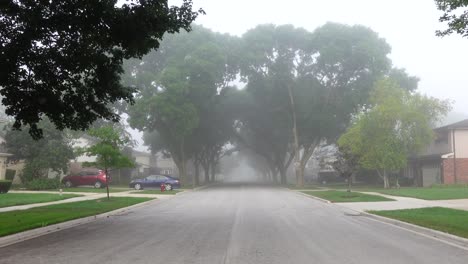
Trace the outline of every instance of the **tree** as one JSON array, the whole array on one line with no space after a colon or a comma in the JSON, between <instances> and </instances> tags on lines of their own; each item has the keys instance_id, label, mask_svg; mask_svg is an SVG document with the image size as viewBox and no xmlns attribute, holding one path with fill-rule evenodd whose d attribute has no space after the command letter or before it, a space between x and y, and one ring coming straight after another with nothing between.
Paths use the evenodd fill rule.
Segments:
<instances>
[{"instance_id":1,"label":"tree","mask_svg":"<svg viewBox=\"0 0 468 264\"><path fill-rule=\"evenodd\" d=\"M174 68L164 72L160 83L164 90L156 93L153 97L139 97L136 105L130 109L130 125L143 131L157 131L162 138L179 170L180 176L180 181L185 185L186 173L187 149L186 140L198 124L198 115L197 110L187 96L188 89L187 80L179 70Z\"/></svg>"},{"instance_id":2,"label":"tree","mask_svg":"<svg viewBox=\"0 0 468 264\"><path fill-rule=\"evenodd\" d=\"M383 180L385 188L390 188L388 172L395 171L406 167L408 158L421 152L433 139L433 127L447 112L450 108L448 102L410 92L403 89L394 81L388 78L384 78L376 83L375 89L371 95L372 108L358 116L356 121L338 141L340 148L344 148L352 154L358 156L360 165L367 169L374 169Z\"/></svg>"},{"instance_id":3,"label":"tree","mask_svg":"<svg viewBox=\"0 0 468 264\"><path fill-rule=\"evenodd\" d=\"M186 171L186 162L191 159L196 169L195 185L198 181L198 168L200 163L204 168L207 179L211 171L213 177L215 165L219 160L223 146L229 138L232 124L223 108L225 95L230 88L229 84L236 76L236 70L231 67L229 51L227 50L233 38L216 33L196 25L193 31L189 33L185 32L165 38L159 50L151 53L143 58L143 63L133 62L128 65L129 71L126 80L130 82L139 83L142 88L139 92L135 106L129 108L130 125L152 135L152 131L157 131L157 137L145 137L156 142L144 141L148 146L159 146L151 151L166 150L174 160L179 169L181 180L185 185Z\"/></svg>"},{"instance_id":4,"label":"tree","mask_svg":"<svg viewBox=\"0 0 468 264\"><path fill-rule=\"evenodd\" d=\"M256 151L277 166L277 170L282 174L281 181L285 184L285 173L293 156L295 160L296 180L298 186L304 186L304 169L318 144L324 140L334 142L344 130L353 114L366 104L373 84L376 80L389 72L391 63L387 56L390 51L389 45L374 32L364 26L350 26L334 23L327 23L312 33L289 26L262 25L246 33L243 37L245 44L244 58L241 65L241 73L248 83L246 90L252 97L252 108L244 122L247 129L257 147ZM412 80L402 78L402 80L412 84ZM394 71L404 76L405 72Z\"/></svg>"},{"instance_id":5,"label":"tree","mask_svg":"<svg viewBox=\"0 0 468 264\"><path fill-rule=\"evenodd\" d=\"M116 0L86 1L44 1L10 0L0 8L0 66L2 70L0 74L0 94L4 97L2 101L6 108L6 114L16 117L13 128L17 129L27 124L33 138L40 138L42 134L37 124L46 115L58 129L70 128L74 130L84 130L98 118L113 120L119 120L119 116L108 106L119 101L132 102L134 89L120 84L120 75L123 71L122 64L124 59L138 58L158 47L165 32L174 33L181 29L190 30L190 25L203 10L196 12L192 11L192 0L183 0L180 6L168 6L168 1L154 0L141 0L127 1L119 6Z\"/></svg>"},{"instance_id":6,"label":"tree","mask_svg":"<svg viewBox=\"0 0 468 264\"><path fill-rule=\"evenodd\" d=\"M351 192L352 179L354 174L358 171L359 167L359 157L351 152L350 150L342 147L343 148L339 149L335 156L336 160L332 163L332 167L339 173L341 177L345 178L348 184L347 192Z\"/></svg>"},{"instance_id":7,"label":"tree","mask_svg":"<svg viewBox=\"0 0 468 264\"><path fill-rule=\"evenodd\" d=\"M49 169L59 174L66 173L68 168L69 161L74 158L74 154L71 144L71 138L64 132L57 130L53 124L47 119L41 121L37 126L43 130L43 138L39 140L33 140L27 130L15 130L9 127L5 135L6 149L15 156L11 157L18 160L25 159L25 167L23 171L22 178L23 184L35 179L48 177Z\"/></svg>"},{"instance_id":8,"label":"tree","mask_svg":"<svg viewBox=\"0 0 468 264\"><path fill-rule=\"evenodd\" d=\"M93 145L80 150L80 151L88 156L96 156L96 162L87 162L85 166L94 166L103 169L106 175L106 187L108 200L109 196L108 173L110 168L116 169L134 167L134 162L127 156L121 153L128 142L127 138L121 136L120 133L111 126L105 126L103 127L89 130L87 134L96 139L96 143Z\"/></svg>"},{"instance_id":9,"label":"tree","mask_svg":"<svg viewBox=\"0 0 468 264\"><path fill-rule=\"evenodd\" d=\"M441 22L447 23L448 28L444 30L440 30L435 33L439 36L444 36L449 35L455 33L459 34L463 37L468 37L468 0L435 0L438 9L444 13L439 19L440 23Z\"/></svg>"}]
</instances>

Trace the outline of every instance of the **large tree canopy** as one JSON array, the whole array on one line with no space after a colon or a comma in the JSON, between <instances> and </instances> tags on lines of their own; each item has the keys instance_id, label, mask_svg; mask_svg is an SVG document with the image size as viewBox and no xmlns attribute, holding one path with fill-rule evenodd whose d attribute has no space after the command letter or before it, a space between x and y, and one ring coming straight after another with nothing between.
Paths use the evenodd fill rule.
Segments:
<instances>
[{"instance_id":1,"label":"large tree canopy","mask_svg":"<svg viewBox=\"0 0 468 264\"><path fill-rule=\"evenodd\" d=\"M58 129L70 128L75 130L88 128L90 124L99 118L118 120L119 116L108 106L120 100L131 102L133 90L122 85L120 81L123 60L135 57L141 57L152 49L157 48L164 33L178 32L182 28L190 31L190 25L202 11L193 12L191 0L184 0L180 6L169 6L168 1L154 0L142 0L126 1L118 7L117 0L75 1L46 1L10 0L0 6L0 93L3 97L2 103L6 106L6 113L15 117L14 127L19 128L24 125L29 125L31 134L36 138L42 136L37 124L45 115L55 124Z\"/></svg>"}]
</instances>

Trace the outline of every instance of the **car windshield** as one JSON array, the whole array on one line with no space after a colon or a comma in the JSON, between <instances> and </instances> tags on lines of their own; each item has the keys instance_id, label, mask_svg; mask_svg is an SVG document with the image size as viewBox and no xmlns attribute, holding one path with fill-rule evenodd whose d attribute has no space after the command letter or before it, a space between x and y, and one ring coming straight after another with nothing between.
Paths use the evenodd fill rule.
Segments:
<instances>
[{"instance_id":1,"label":"car windshield","mask_svg":"<svg viewBox=\"0 0 468 264\"><path fill-rule=\"evenodd\" d=\"M64 263L68 264L155 263L236 263L240 264L315 263L467 264L468 256L468 0L288 0L169 0L8 0L0 7L0 263Z\"/></svg>"}]
</instances>

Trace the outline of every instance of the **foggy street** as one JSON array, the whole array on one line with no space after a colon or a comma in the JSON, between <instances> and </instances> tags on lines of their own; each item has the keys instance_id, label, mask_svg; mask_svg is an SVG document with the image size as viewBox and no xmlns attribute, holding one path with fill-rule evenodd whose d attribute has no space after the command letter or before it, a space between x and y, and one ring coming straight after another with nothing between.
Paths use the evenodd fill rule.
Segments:
<instances>
[{"instance_id":1,"label":"foggy street","mask_svg":"<svg viewBox=\"0 0 468 264\"><path fill-rule=\"evenodd\" d=\"M0 263L135 263L319 263L467 263L468 251L360 216L348 214L337 206L321 202L283 188L262 185L233 183L180 194L172 199L157 201L122 214L40 237L0 249Z\"/></svg>"}]
</instances>

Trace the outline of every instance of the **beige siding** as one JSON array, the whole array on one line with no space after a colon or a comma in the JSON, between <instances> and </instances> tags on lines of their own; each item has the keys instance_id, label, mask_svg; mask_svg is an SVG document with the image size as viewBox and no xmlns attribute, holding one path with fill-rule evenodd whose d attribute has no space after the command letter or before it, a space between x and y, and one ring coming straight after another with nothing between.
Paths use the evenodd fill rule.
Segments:
<instances>
[{"instance_id":1,"label":"beige siding","mask_svg":"<svg viewBox=\"0 0 468 264\"><path fill-rule=\"evenodd\" d=\"M468 158L468 130L456 130L455 133L455 140L456 158Z\"/></svg>"}]
</instances>

